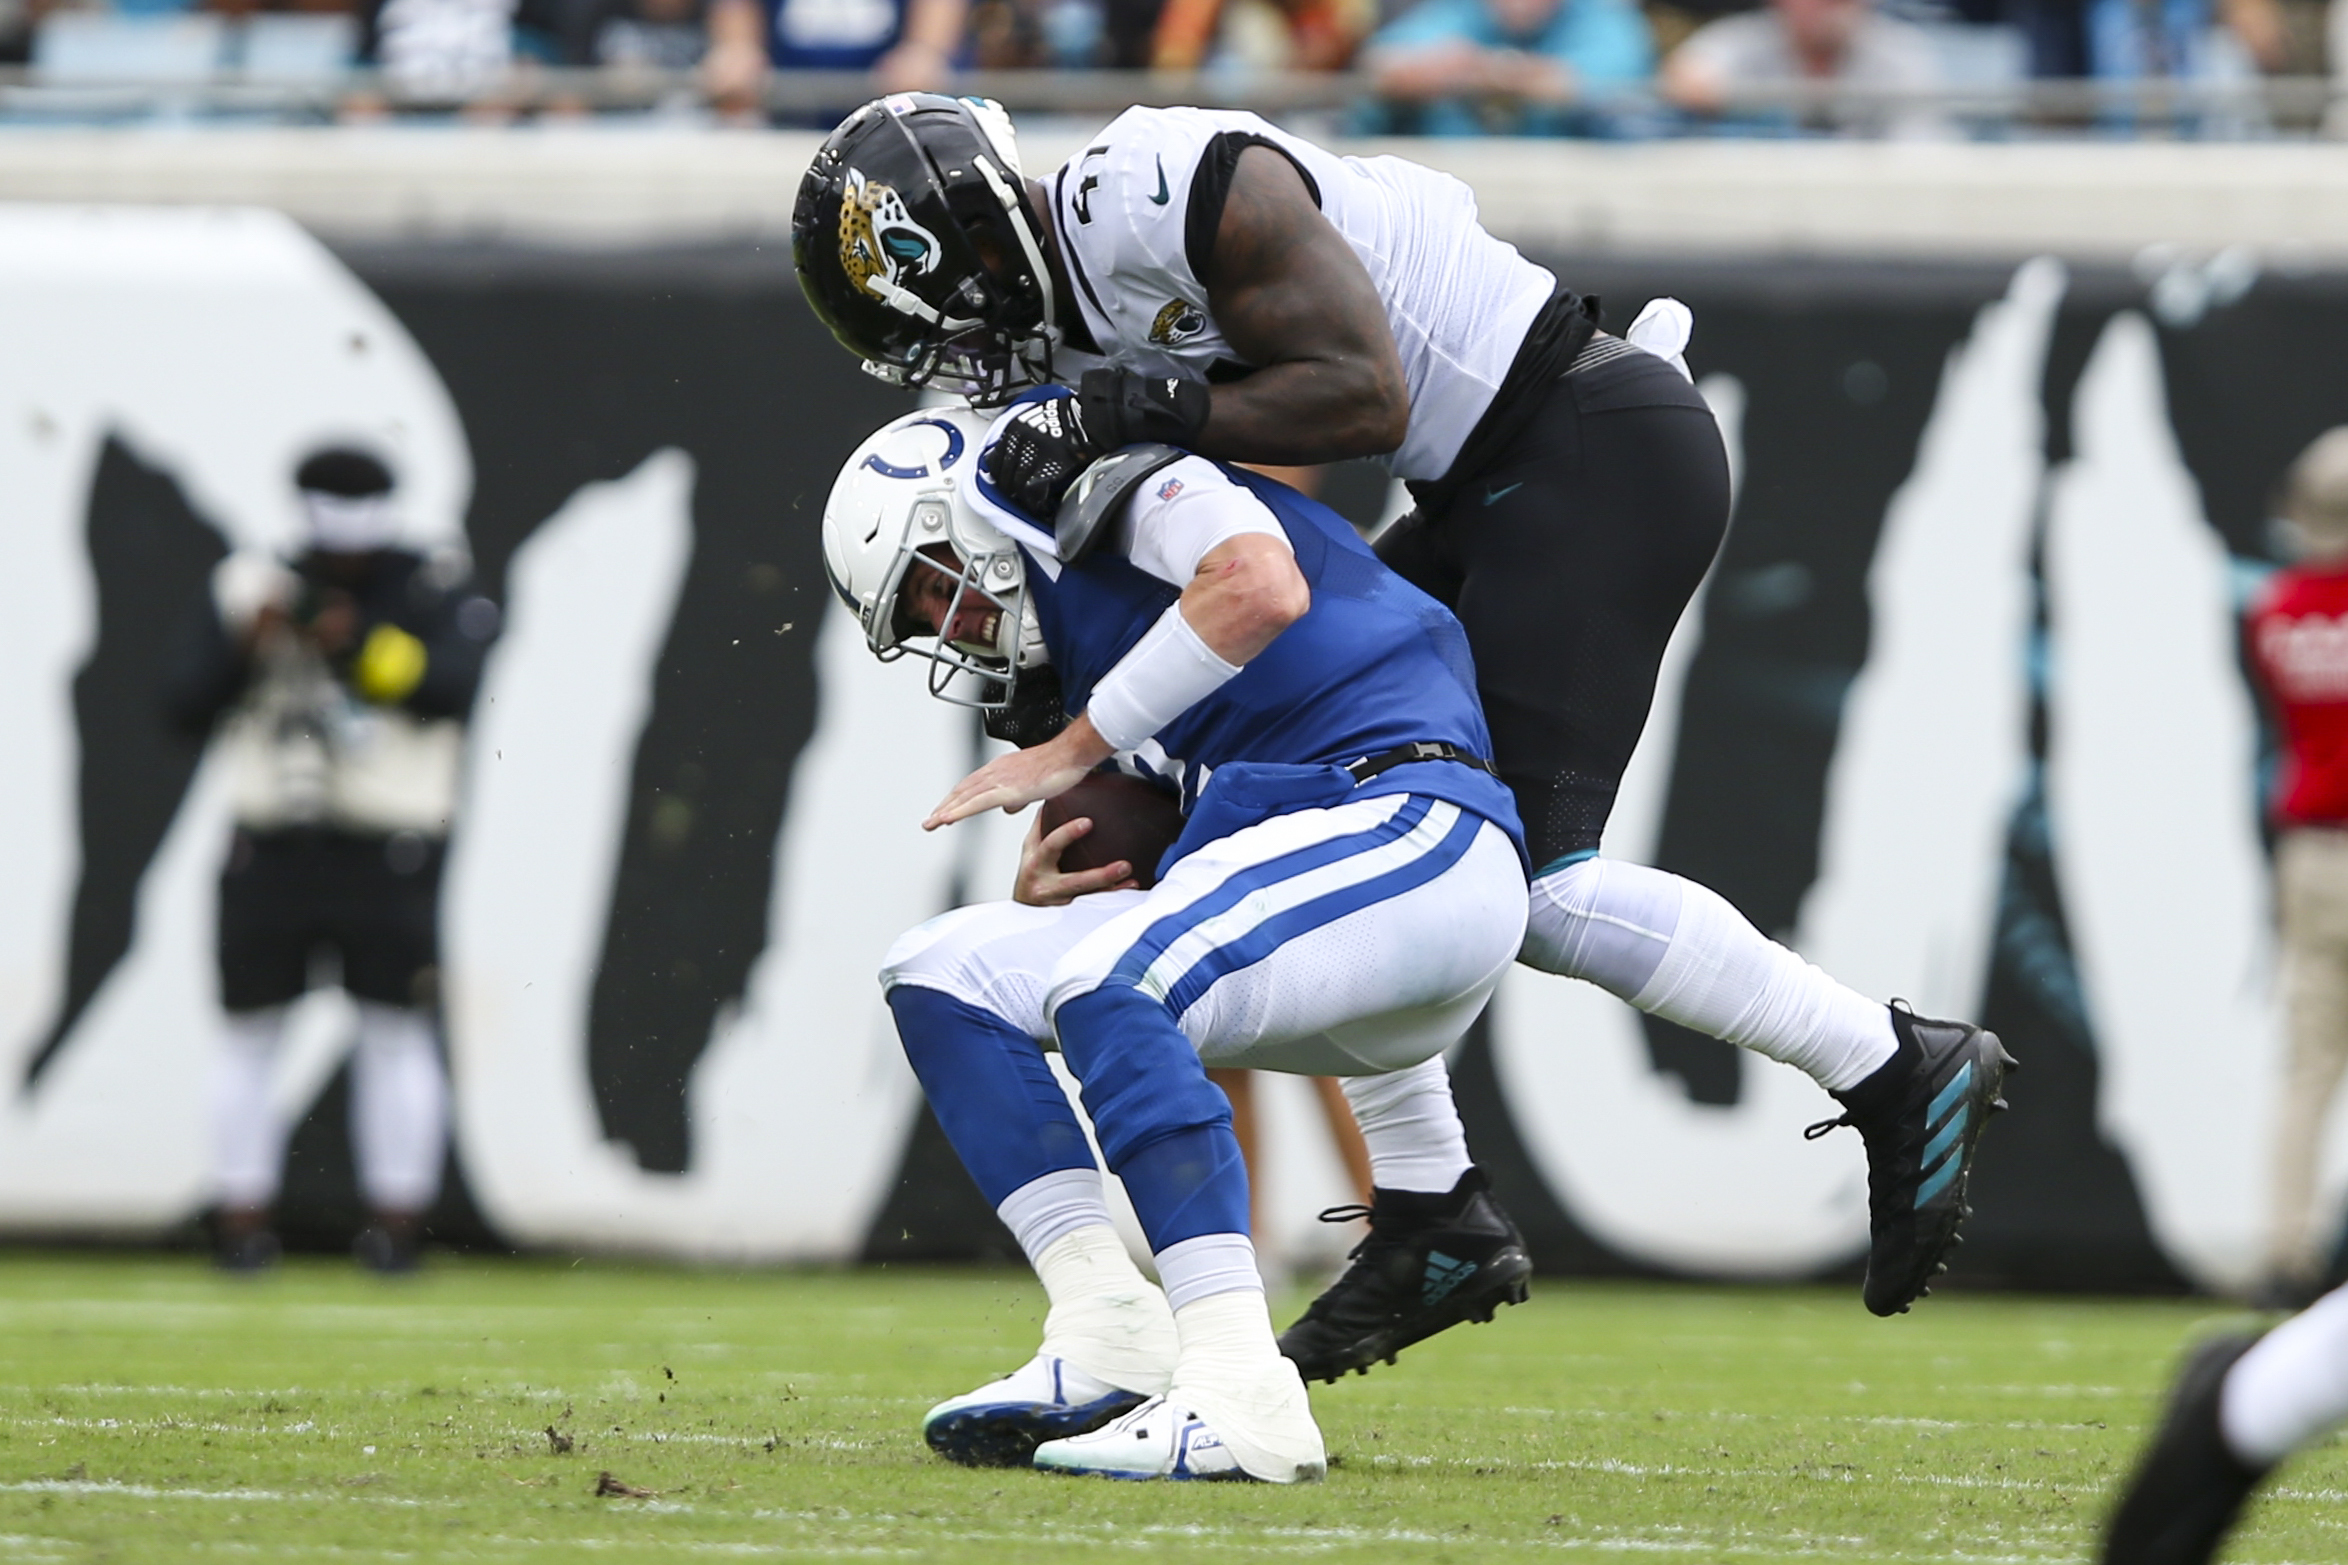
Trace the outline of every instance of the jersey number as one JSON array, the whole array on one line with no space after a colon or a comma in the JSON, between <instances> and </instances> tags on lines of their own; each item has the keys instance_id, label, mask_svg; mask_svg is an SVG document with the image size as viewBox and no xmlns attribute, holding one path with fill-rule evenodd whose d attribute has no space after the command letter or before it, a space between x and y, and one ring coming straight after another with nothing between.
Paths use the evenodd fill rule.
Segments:
<instances>
[{"instance_id":1,"label":"jersey number","mask_svg":"<svg viewBox=\"0 0 2348 1565\"><path fill-rule=\"evenodd\" d=\"M1071 203L1080 224L1089 225L1091 219L1089 195L1100 183L1099 173L1087 171L1083 175L1078 189ZM1097 157L1105 155L1110 149L1103 145L1088 148L1083 156L1084 163L1088 164Z\"/></svg>"}]
</instances>

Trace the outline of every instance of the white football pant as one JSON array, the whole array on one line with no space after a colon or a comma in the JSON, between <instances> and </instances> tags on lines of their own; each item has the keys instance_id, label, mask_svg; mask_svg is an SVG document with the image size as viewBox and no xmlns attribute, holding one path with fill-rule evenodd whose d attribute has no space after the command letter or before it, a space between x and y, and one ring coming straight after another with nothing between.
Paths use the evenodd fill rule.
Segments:
<instances>
[{"instance_id":1,"label":"white football pant","mask_svg":"<svg viewBox=\"0 0 2348 1565\"><path fill-rule=\"evenodd\" d=\"M1052 1041L1051 1009L1094 988L1145 944L1163 943L1141 986L1176 1008L1180 1025L1208 1065L1351 1077L1402 1070L1429 1060L1459 1038L1487 1001L1524 938L1525 902L1522 864L1504 833L1487 822L1457 861L1422 882L1379 895L1460 818L1458 807L1438 800L1407 839L1248 890L1251 875L1381 824L1410 802L1411 795L1389 795L1284 814L1202 846L1152 889L1099 893L1053 909L994 902L948 912L909 931L888 953L881 981L927 986L996 1014L1043 1044Z\"/></svg>"},{"instance_id":2,"label":"white football pant","mask_svg":"<svg viewBox=\"0 0 2348 1565\"><path fill-rule=\"evenodd\" d=\"M447 1141L448 1087L431 1021L415 1010L360 1000L356 1041L351 1062L350 1131L361 1190L369 1206L377 1211L420 1213L438 1196ZM261 1208L271 1205L279 1192L289 1126L272 1098L274 1068L288 1009L273 1007L227 1017L220 1040L213 1087L216 1198L226 1208Z\"/></svg>"}]
</instances>

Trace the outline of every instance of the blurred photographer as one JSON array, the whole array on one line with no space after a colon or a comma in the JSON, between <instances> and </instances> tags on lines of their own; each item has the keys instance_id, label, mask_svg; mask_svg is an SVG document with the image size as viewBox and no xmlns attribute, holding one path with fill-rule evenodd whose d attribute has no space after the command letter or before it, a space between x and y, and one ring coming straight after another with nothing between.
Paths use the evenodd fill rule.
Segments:
<instances>
[{"instance_id":1,"label":"blurred photographer","mask_svg":"<svg viewBox=\"0 0 2348 1565\"><path fill-rule=\"evenodd\" d=\"M236 825L222 875L219 914L220 997L228 1014L214 1084L218 1265L235 1271L265 1268L279 1253L271 1222L289 1126L271 1101L271 1077L289 1006L312 986L315 959L331 953L360 1017L352 1068L351 1137L371 1224L356 1241L359 1259L379 1272L414 1268L423 1216L439 1192L447 1135L447 1082L439 1048L436 913L442 866L458 785L464 723L498 624L498 608L471 588L463 560L400 547L392 473L374 454L339 446L314 453L295 474L309 536L292 560L243 551L221 561L191 622L166 692L172 717L195 733L217 731L232 768Z\"/></svg>"}]
</instances>

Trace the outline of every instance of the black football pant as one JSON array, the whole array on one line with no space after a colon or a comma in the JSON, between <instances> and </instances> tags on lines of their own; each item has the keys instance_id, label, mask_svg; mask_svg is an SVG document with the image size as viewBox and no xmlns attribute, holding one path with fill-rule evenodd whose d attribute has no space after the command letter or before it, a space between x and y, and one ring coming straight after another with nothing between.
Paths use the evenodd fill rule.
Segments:
<instances>
[{"instance_id":1,"label":"black football pant","mask_svg":"<svg viewBox=\"0 0 2348 1565\"><path fill-rule=\"evenodd\" d=\"M1457 493L1445 515L1431 522L1414 513L1388 530L1376 550L1397 572L1453 609L1466 629L1493 738L1495 765L1516 796L1536 869L1597 847L1619 783L1647 718L1665 645L1725 534L1731 497L1725 449L1714 417L1693 387L1668 362L1603 338L1578 368L1536 392L1542 403L1517 437Z\"/></svg>"},{"instance_id":2,"label":"black football pant","mask_svg":"<svg viewBox=\"0 0 2348 1565\"><path fill-rule=\"evenodd\" d=\"M312 958L329 951L339 958L341 986L355 999L433 1012L438 1004L437 906L446 843L409 832L386 836L298 828L273 831L237 830L220 880L218 953L222 1004L236 1014L292 1003L311 987Z\"/></svg>"}]
</instances>

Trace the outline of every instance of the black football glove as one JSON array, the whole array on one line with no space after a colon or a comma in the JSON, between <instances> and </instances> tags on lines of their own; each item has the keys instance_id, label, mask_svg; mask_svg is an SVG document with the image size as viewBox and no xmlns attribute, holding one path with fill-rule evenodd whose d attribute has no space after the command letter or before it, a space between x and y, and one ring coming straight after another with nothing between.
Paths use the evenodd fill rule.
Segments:
<instances>
[{"instance_id":1,"label":"black football glove","mask_svg":"<svg viewBox=\"0 0 2348 1565\"><path fill-rule=\"evenodd\" d=\"M1206 419L1211 393L1205 382L1182 377L1146 376L1127 370L1093 370L1082 375L1076 395L1039 400L1018 410L990 450L988 478L1009 502L1031 517L1049 523L1069 487L1097 457L1133 444L1154 441L1190 447Z\"/></svg>"},{"instance_id":2,"label":"black football glove","mask_svg":"<svg viewBox=\"0 0 2348 1565\"><path fill-rule=\"evenodd\" d=\"M1085 427L1097 434L1103 452L1145 442L1159 442L1192 449L1208 417L1212 393L1206 382L1188 377L1144 375L1128 370L1092 370L1080 377L1078 396Z\"/></svg>"},{"instance_id":3,"label":"black football glove","mask_svg":"<svg viewBox=\"0 0 2348 1565\"><path fill-rule=\"evenodd\" d=\"M1094 438L1085 425L1077 396L1061 396L1027 403L1008 421L987 454L987 477L1013 507L1049 527L1063 495L1089 464L1108 447Z\"/></svg>"}]
</instances>

